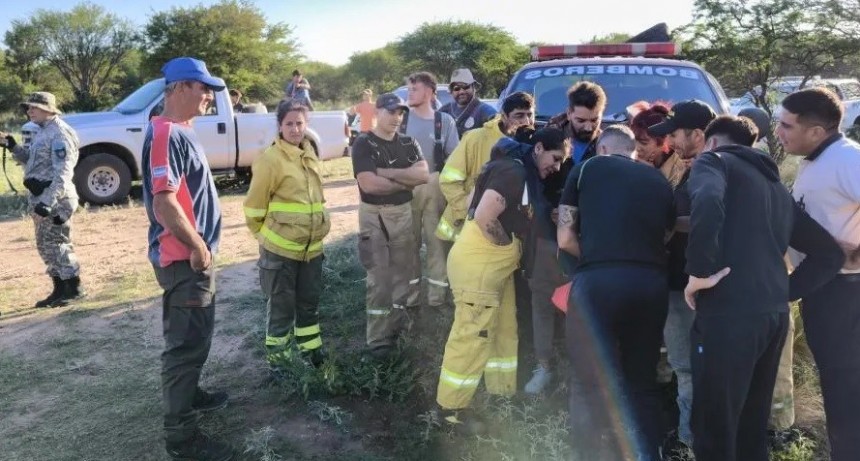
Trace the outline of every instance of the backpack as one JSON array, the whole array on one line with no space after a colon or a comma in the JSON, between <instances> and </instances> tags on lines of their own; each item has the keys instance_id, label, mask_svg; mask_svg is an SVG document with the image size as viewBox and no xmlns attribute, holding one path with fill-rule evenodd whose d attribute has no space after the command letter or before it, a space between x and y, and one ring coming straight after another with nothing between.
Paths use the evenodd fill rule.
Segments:
<instances>
[{"instance_id":1,"label":"backpack","mask_svg":"<svg viewBox=\"0 0 860 461\"><path fill-rule=\"evenodd\" d=\"M442 112L438 111L434 111L434 147L433 156L436 172L441 172L447 159L444 150L444 145L442 139ZM400 126L399 130L401 134L406 135L409 116L409 112L408 111L404 113L403 120Z\"/></svg>"}]
</instances>

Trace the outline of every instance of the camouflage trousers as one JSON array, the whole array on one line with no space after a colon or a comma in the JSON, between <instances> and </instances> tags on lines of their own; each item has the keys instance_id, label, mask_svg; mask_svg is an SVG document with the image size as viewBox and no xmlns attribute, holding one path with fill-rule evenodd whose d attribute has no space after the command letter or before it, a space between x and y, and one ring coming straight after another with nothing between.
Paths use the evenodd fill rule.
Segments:
<instances>
[{"instance_id":1,"label":"camouflage trousers","mask_svg":"<svg viewBox=\"0 0 860 461\"><path fill-rule=\"evenodd\" d=\"M66 280L79 275L79 266L70 237L71 229L70 220L60 225L55 224L51 217L44 218L34 214L33 217L35 229L37 249L43 261L47 267L47 273L51 276Z\"/></svg>"},{"instance_id":2,"label":"camouflage trousers","mask_svg":"<svg viewBox=\"0 0 860 461\"><path fill-rule=\"evenodd\" d=\"M794 318L798 311L793 307L789 316L789 321L788 330L785 343L780 359L775 385L769 424L770 429L783 430L787 429L793 425L795 420L793 393L793 354L795 323Z\"/></svg>"}]
</instances>

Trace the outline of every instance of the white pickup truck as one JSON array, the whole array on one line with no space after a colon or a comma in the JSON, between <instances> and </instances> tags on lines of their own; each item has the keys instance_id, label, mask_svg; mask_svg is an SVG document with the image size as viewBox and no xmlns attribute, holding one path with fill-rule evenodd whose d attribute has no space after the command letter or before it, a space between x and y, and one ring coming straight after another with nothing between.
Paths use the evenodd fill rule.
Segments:
<instances>
[{"instance_id":1,"label":"white pickup truck","mask_svg":"<svg viewBox=\"0 0 860 461\"><path fill-rule=\"evenodd\" d=\"M133 181L141 178L140 163L145 132L150 118L160 113L163 107L164 79L156 79L142 86L108 112L68 114L61 117L76 131L80 141L80 158L75 170L74 181L81 199L94 204L109 204L123 201L129 193ZM247 170L258 155L275 139L277 128L275 113L234 113L227 89L217 92L208 114L194 118L193 126L203 146L213 173L218 174ZM341 111L310 111L308 133L320 158L326 160L348 155L349 129L345 112ZM26 137L33 124L28 124L23 130Z\"/></svg>"}]
</instances>

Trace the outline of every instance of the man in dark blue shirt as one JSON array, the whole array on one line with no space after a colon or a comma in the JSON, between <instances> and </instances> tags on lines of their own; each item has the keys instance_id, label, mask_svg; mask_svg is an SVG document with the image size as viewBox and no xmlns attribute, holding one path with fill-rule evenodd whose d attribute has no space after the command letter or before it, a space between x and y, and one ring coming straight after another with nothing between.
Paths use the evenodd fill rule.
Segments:
<instances>
[{"instance_id":1,"label":"man in dark blue shirt","mask_svg":"<svg viewBox=\"0 0 860 461\"><path fill-rule=\"evenodd\" d=\"M193 58L181 57L169 61L162 69L166 83L164 112L153 119L147 130L142 154L143 184L143 198L149 220L149 257L162 290L165 349L162 355L162 390L164 402L164 425L166 449L172 459L201 459L216 461L231 459L233 453L230 447L201 433L198 426L198 414L227 406L227 393L209 393L199 389L199 379L210 350L214 327L215 293L213 258L217 251L221 227L221 215L218 197L204 152L191 126L194 117L203 115L214 98L213 92L225 89L223 79L211 76L203 62Z\"/></svg>"},{"instance_id":2,"label":"man in dark blue shirt","mask_svg":"<svg viewBox=\"0 0 860 461\"><path fill-rule=\"evenodd\" d=\"M661 433L659 421L659 393L656 380L656 370L667 312L668 294L665 239L675 222L672 187L658 170L632 160L635 144L633 133L625 126L612 126L603 131L597 143L598 155L577 165L569 176L560 201L558 231L558 247L581 259L574 273L567 322L567 344L573 369L570 391L570 414L574 449L585 459L623 459L629 434L633 434L631 444L639 460L657 460ZM614 423L620 400L622 428Z\"/></svg>"}]
</instances>

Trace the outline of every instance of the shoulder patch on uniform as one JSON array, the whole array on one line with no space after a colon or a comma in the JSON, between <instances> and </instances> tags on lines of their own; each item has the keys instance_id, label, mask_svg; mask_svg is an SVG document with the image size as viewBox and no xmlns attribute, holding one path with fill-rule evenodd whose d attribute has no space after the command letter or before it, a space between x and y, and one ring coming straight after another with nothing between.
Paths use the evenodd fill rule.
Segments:
<instances>
[{"instance_id":1,"label":"shoulder patch on uniform","mask_svg":"<svg viewBox=\"0 0 860 461\"><path fill-rule=\"evenodd\" d=\"M67 154L67 150L64 143L60 141L54 141L51 147L53 152L57 157L64 160Z\"/></svg>"},{"instance_id":2,"label":"shoulder patch on uniform","mask_svg":"<svg viewBox=\"0 0 860 461\"><path fill-rule=\"evenodd\" d=\"M152 175L154 178L167 176L168 168L167 166L158 166L153 168L152 169Z\"/></svg>"}]
</instances>

